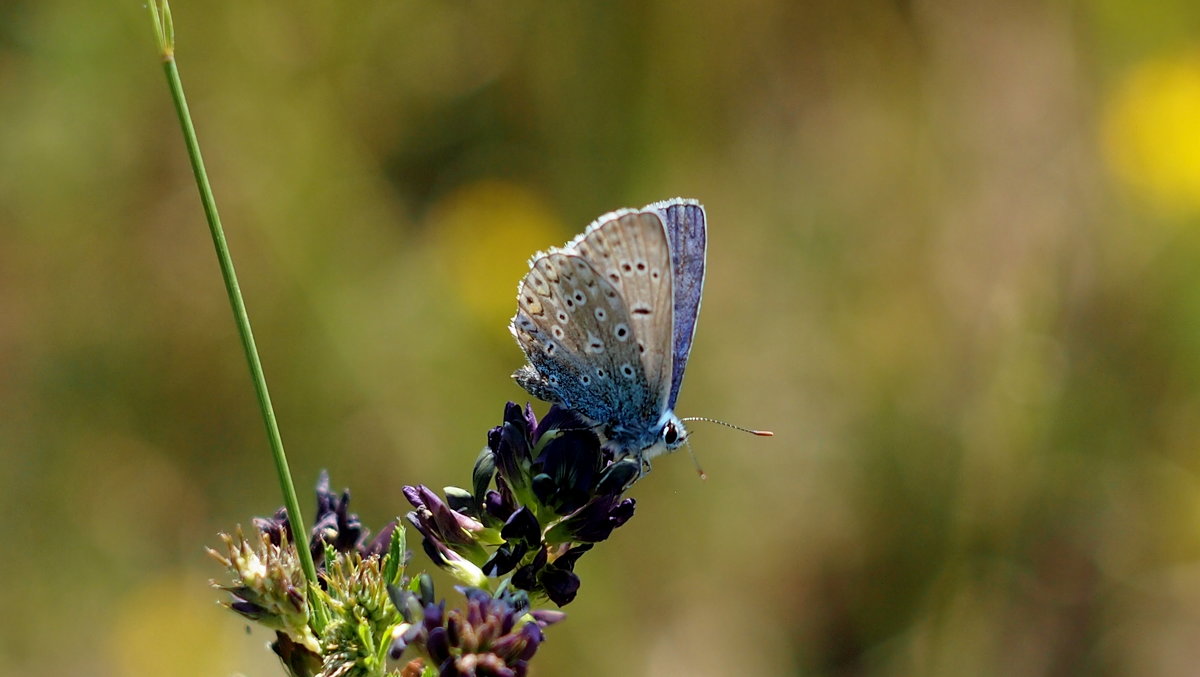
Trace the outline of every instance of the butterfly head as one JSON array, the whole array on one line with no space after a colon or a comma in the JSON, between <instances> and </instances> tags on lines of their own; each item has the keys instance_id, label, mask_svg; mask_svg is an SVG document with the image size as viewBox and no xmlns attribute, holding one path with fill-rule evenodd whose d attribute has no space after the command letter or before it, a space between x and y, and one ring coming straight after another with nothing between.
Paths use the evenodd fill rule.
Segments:
<instances>
[{"instance_id":1,"label":"butterfly head","mask_svg":"<svg viewBox=\"0 0 1200 677\"><path fill-rule=\"evenodd\" d=\"M668 452L673 451L683 445L686 441L688 432L681 419L672 412L669 411L664 414L659 433L659 444Z\"/></svg>"},{"instance_id":2,"label":"butterfly head","mask_svg":"<svg viewBox=\"0 0 1200 677\"><path fill-rule=\"evenodd\" d=\"M646 433L644 446L635 454L644 461L675 451L686 443L689 434L682 420L668 409L660 418L655 427Z\"/></svg>"},{"instance_id":3,"label":"butterfly head","mask_svg":"<svg viewBox=\"0 0 1200 677\"><path fill-rule=\"evenodd\" d=\"M689 434L682 420L668 409L653 425L644 424L635 426L624 424L613 425L602 429L602 435L606 440L606 446L617 458L632 457L645 461L674 451L685 444Z\"/></svg>"}]
</instances>

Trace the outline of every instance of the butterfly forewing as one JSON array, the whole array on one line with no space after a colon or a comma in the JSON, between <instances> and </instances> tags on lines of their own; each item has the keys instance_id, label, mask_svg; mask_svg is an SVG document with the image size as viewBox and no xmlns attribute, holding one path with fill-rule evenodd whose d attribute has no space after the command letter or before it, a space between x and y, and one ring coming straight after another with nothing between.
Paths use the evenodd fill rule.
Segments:
<instances>
[{"instance_id":1,"label":"butterfly forewing","mask_svg":"<svg viewBox=\"0 0 1200 677\"><path fill-rule=\"evenodd\" d=\"M673 305L674 309L672 382L667 407L674 409L681 385L684 371L690 352L697 322L705 273L706 245L706 217L704 209L696 200L677 199L652 204L646 209L653 209L661 215L669 241L673 274Z\"/></svg>"},{"instance_id":2,"label":"butterfly forewing","mask_svg":"<svg viewBox=\"0 0 1200 677\"><path fill-rule=\"evenodd\" d=\"M598 222L573 244L573 250L589 262L606 283L610 283L624 300L647 381L659 405L659 415L666 404L672 371L672 280L669 243L661 218L653 211L636 212L624 210Z\"/></svg>"}]
</instances>

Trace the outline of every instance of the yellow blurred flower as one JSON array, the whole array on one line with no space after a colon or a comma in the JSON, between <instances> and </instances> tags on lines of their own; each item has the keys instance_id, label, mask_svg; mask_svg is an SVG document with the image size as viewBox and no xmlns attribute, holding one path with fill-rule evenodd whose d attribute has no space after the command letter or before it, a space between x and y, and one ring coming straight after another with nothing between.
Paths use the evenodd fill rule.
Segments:
<instances>
[{"instance_id":1,"label":"yellow blurred flower","mask_svg":"<svg viewBox=\"0 0 1200 677\"><path fill-rule=\"evenodd\" d=\"M1143 62L1129 72L1109 94L1104 107L1102 138L1107 163L1113 172L1147 200L1166 211L1190 213L1200 211L1200 48Z\"/></svg>"},{"instance_id":2,"label":"yellow blurred flower","mask_svg":"<svg viewBox=\"0 0 1200 677\"><path fill-rule=\"evenodd\" d=\"M518 184L497 180L485 180L464 187L446 196L431 211L429 223L436 239L437 255L455 291L467 309L489 326L504 326L516 309L515 297L518 282L528 269L527 260L534 253L562 243L564 230L546 203L532 191Z\"/></svg>"}]
</instances>

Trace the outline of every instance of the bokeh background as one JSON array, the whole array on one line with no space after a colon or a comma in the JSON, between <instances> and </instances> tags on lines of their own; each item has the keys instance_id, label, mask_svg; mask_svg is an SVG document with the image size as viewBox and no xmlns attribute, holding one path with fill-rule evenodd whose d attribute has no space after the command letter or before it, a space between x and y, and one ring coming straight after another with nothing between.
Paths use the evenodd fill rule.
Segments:
<instances>
[{"instance_id":1,"label":"bokeh background","mask_svg":"<svg viewBox=\"0 0 1200 677\"><path fill-rule=\"evenodd\" d=\"M406 509L401 484L462 485L505 400L526 398L507 376L523 360L505 327L528 255L568 239L600 213L682 194L703 200L710 219L709 279L680 411L777 431L769 440L696 424L692 445L711 477L700 482L685 455L664 458L635 490L639 514L580 564L583 590L535 663L537 675L1195 675L1200 653L1200 5L1190 0L980 1L905 0L284 2L176 0L178 57L305 506L320 468L354 491L354 508L376 528ZM207 580L223 573L203 552L217 534L281 504L242 356L142 4L85 0L7 0L0 4L0 510L5 517L0 674L97 675L279 675L265 635L219 607Z\"/></svg>"}]
</instances>

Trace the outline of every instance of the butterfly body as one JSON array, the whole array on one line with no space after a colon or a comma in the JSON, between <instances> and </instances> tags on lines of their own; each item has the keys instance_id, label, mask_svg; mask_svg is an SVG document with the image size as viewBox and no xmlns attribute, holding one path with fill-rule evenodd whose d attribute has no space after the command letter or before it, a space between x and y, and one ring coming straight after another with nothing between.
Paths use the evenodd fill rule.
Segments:
<instances>
[{"instance_id":1,"label":"butterfly body","mask_svg":"<svg viewBox=\"0 0 1200 677\"><path fill-rule=\"evenodd\" d=\"M696 201L677 198L635 210L623 209L602 216L570 243L532 257L529 271L518 287L518 310L509 326L529 363L514 374L516 381L534 396L575 411L591 422L617 457L634 456L642 462L680 446L688 435L674 408L691 347L699 308L705 267L706 231L704 208Z\"/></svg>"}]
</instances>

